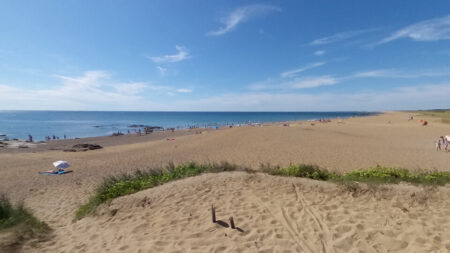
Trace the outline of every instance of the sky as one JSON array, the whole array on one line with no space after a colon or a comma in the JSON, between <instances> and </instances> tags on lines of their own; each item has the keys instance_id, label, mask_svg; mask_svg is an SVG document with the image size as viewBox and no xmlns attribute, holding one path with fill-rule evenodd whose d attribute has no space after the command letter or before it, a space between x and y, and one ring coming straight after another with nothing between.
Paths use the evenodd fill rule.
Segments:
<instances>
[{"instance_id":1,"label":"sky","mask_svg":"<svg viewBox=\"0 0 450 253\"><path fill-rule=\"evenodd\" d=\"M296 0L274 1L191 0L141 0L80 0L50 1L0 0L0 110L187 111L369 111L450 108L450 2L438 0L378 0L316 1Z\"/></svg>"}]
</instances>

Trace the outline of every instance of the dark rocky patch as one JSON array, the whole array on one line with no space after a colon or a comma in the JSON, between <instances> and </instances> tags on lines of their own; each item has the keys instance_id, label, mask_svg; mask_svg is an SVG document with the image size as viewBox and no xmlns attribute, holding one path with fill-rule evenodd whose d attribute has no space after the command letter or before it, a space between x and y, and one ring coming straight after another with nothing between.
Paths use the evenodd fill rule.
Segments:
<instances>
[{"instance_id":1,"label":"dark rocky patch","mask_svg":"<svg viewBox=\"0 0 450 253\"><path fill-rule=\"evenodd\" d=\"M102 149L103 147L97 144L75 144L77 145L73 145L71 149L65 149L62 151L67 152L82 152L90 150Z\"/></svg>"}]
</instances>

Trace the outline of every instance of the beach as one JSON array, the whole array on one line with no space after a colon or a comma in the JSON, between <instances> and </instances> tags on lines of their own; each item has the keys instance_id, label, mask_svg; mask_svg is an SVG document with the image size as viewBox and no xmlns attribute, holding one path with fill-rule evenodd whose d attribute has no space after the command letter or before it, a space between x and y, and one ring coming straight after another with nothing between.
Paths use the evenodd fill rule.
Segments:
<instances>
[{"instance_id":1,"label":"beach","mask_svg":"<svg viewBox=\"0 0 450 253\"><path fill-rule=\"evenodd\" d=\"M96 214L73 223L75 209L86 202L105 177L142 170L165 167L169 162L176 165L194 161L200 164L226 162L258 170L262 164L286 166L292 164L314 164L330 171L343 172L380 166L407 168L413 171L433 170L450 171L450 152L437 152L434 143L440 136L450 134L450 125L441 122L439 118L404 112L386 112L379 115L344 119L334 119L329 122L299 121L215 129L195 129L159 132L141 136L131 135L85 138L73 140L61 140L28 148L0 148L0 192L6 193L15 202L22 201L29 210L53 229L52 239L42 242L27 242L21 250L27 252L278 252L450 252L450 219L448 212L450 205L450 186L428 187L402 184L350 192L335 184L299 178L282 178L259 173L235 172L203 175L177 181L116 199L100 207ZM68 160L74 172L66 175L56 176L39 176L38 171L51 169L52 161ZM212 204L216 205L220 219L227 221L231 215L235 218L236 224L242 231L234 230L212 223L209 209ZM100 144L104 148L83 152L63 152L80 143ZM429 125L423 126L418 119L426 120Z\"/></svg>"}]
</instances>

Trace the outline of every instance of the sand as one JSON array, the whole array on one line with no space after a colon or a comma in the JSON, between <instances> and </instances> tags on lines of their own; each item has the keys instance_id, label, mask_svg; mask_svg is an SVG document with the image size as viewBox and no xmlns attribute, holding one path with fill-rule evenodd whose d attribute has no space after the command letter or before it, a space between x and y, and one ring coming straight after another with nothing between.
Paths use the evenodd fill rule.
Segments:
<instances>
[{"instance_id":1,"label":"sand","mask_svg":"<svg viewBox=\"0 0 450 253\"><path fill-rule=\"evenodd\" d=\"M421 126L416 120L408 121L409 113L389 112L378 116L346 119L341 124L337 120L327 123L312 122L291 122L289 127L279 123L259 127L245 126L236 128L203 131L203 134L194 134L196 131L173 133L171 138L167 132L159 135L92 138L88 140L75 140L83 143L97 143L105 147L103 149L76 153L49 150L49 146L10 151L10 149L0 151L0 192L6 192L15 203L22 200L33 213L52 227L54 236L49 242L27 243L22 250L24 252L450 252L450 186L428 189L424 187L397 185L379 189L357 190L356 193L330 183L295 178L280 178L261 174L247 174L245 172L210 174L178 181L117 199L108 205L103 205L94 216L73 223L74 211L87 200L95 188L106 176L165 165L173 161L176 164L187 162L229 162L257 169L261 163L287 165L292 163L312 163L339 172L379 165L398 166L415 170L450 170L450 153L436 152L434 142L439 136L450 134L450 125L440 123L438 119L419 117L428 120L429 126ZM74 173L61 176L40 176L37 171L49 169L54 160L70 160ZM210 204L216 204L218 218L228 223L230 215L235 218L236 224L242 231L234 230L211 223ZM62 141L51 144L51 149L72 145L74 141Z\"/></svg>"}]
</instances>

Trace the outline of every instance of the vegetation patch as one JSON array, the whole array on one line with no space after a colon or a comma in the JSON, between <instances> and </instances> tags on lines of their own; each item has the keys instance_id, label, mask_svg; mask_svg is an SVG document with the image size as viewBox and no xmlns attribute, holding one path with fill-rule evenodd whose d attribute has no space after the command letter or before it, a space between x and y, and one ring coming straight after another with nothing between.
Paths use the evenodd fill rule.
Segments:
<instances>
[{"instance_id":1,"label":"vegetation patch","mask_svg":"<svg viewBox=\"0 0 450 253\"><path fill-rule=\"evenodd\" d=\"M434 110L418 111L423 115L435 117L441 118L441 121L444 123L450 124L450 110L444 109L440 110Z\"/></svg>"},{"instance_id":2,"label":"vegetation patch","mask_svg":"<svg viewBox=\"0 0 450 253\"><path fill-rule=\"evenodd\" d=\"M269 165L261 165L261 171L272 175L296 177L308 178L318 180L326 181L337 177L338 175L330 172L324 169L319 168L317 165L305 164L300 164L298 165L291 165L285 168L279 167L280 166L272 167Z\"/></svg>"},{"instance_id":3,"label":"vegetation patch","mask_svg":"<svg viewBox=\"0 0 450 253\"><path fill-rule=\"evenodd\" d=\"M178 166L170 165L165 169L145 171L138 171L131 175L126 174L116 177L111 177L107 179L99 186L90 200L76 211L75 219L78 220L93 212L101 204L109 200L150 188L175 180L199 175L203 173L212 173L241 170L252 172L251 170L224 162L219 164L205 165L201 165L194 163L190 163ZM291 177L299 177L345 184L353 187L353 182L361 182L371 184L389 184L403 182L426 185L443 185L450 182L450 172L411 172L406 169L377 166L366 170L358 170L341 174L330 172L315 165L303 164L286 166L285 167L265 165L261 165L260 171L271 175Z\"/></svg>"},{"instance_id":4,"label":"vegetation patch","mask_svg":"<svg viewBox=\"0 0 450 253\"><path fill-rule=\"evenodd\" d=\"M421 172L415 173L410 171L406 169L396 168L390 168L379 166L366 170L358 170L346 173L336 179L341 179L345 181L372 182L375 183L397 183L404 182L416 184L431 185L443 185L450 182L450 172Z\"/></svg>"},{"instance_id":5,"label":"vegetation patch","mask_svg":"<svg viewBox=\"0 0 450 253\"><path fill-rule=\"evenodd\" d=\"M272 167L269 165L262 165L261 170L266 173L273 175L308 178L322 181L345 182L360 182L367 183L390 184L403 182L426 185L443 185L450 182L450 172L412 172L406 169L400 168L392 168L380 166L379 165L373 168L357 170L341 174L330 172L315 165L301 164L299 165L291 165L285 168L279 167L280 166Z\"/></svg>"},{"instance_id":6,"label":"vegetation patch","mask_svg":"<svg viewBox=\"0 0 450 253\"><path fill-rule=\"evenodd\" d=\"M44 222L40 221L31 214L22 204L15 206L13 206L8 198L4 195L0 195L0 231L3 239L0 243L0 252L14 252L19 251L22 245L25 241L33 238L37 238L40 240L45 240L48 236L50 229Z\"/></svg>"}]
</instances>

